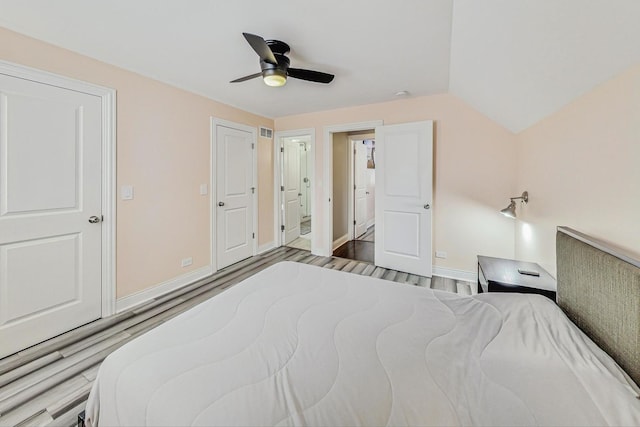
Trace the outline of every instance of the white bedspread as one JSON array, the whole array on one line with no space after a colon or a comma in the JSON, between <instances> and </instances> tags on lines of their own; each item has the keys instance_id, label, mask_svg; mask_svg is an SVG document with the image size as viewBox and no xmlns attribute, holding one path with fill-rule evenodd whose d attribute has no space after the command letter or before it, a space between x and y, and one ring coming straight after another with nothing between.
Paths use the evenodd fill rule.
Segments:
<instances>
[{"instance_id":1,"label":"white bedspread","mask_svg":"<svg viewBox=\"0 0 640 427\"><path fill-rule=\"evenodd\" d=\"M486 294L468 297L295 263L279 263L134 340L109 356L102 365L87 406L88 424L104 426L316 425L330 426L435 425L640 425L640 404L633 386L613 361L576 328L552 301L538 295Z\"/></svg>"}]
</instances>

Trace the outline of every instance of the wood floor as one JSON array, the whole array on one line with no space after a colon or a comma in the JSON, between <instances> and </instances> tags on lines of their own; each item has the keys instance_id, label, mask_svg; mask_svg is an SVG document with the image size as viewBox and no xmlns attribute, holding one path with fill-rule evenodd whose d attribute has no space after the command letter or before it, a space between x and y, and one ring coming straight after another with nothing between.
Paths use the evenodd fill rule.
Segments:
<instances>
[{"instance_id":1,"label":"wood floor","mask_svg":"<svg viewBox=\"0 0 640 427\"><path fill-rule=\"evenodd\" d=\"M282 247L238 263L219 271L209 278L193 284L114 316L96 321L0 360L0 426L29 426L44 425L67 426L75 425L78 413L82 411L101 362L111 352L140 335L271 265L284 260L296 261L348 272L463 294L471 294L471 283L436 277L432 279L378 267L371 264L341 258L312 256L309 252L292 248Z\"/></svg>"},{"instance_id":2,"label":"wood floor","mask_svg":"<svg viewBox=\"0 0 640 427\"><path fill-rule=\"evenodd\" d=\"M348 241L333 251L333 256L342 258L346 258L363 262L374 263L375 245L375 224L366 230L363 234L354 240Z\"/></svg>"},{"instance_id":3,"label":"wood floor","mask_svg":"<svg viewBox=\"0 0 640 427\"><path fill-rule=\"evenodd\" d=\"M368 241L354 240L350 240L334 250L333 256L343 258L374 264L375 248L375 243Z\"/></svg>"},{"instance_id":4,"label":"wood floor","mask_svg":"<svg viewBox=\"0 0 640 427\"><path fill-rule=\"evenodd\" d=\"M371 242L375 242L375 225L371 225L361 236L359 236L356 240Z\"/></svg>"}]
</instances>

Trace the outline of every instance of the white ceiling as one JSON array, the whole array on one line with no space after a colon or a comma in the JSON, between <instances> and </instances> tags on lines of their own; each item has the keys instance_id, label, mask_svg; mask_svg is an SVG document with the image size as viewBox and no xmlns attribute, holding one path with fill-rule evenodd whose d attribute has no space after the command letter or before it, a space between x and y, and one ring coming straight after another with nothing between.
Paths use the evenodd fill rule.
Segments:
<instances>
[{"instance_id":1,"label":"white ceiling","mask_svg":"<svg viewBox=\"0 0 640 427\"><path fill-rule=\"evenodd\" d=\"M0 0L0 25L31 36L174 85L257 114L273 118L288 115L391 100L397 91L406 90L413 96L451 92L514 132L520 131L633 64L640 63L640 1L636 0L275 0L114 0L99 2L79 0L32 1ZM269 88L258 79L236 84L227 83L232 79L260 71L257 57L240 33L247 32L287 42L293 48L290 56L293 67L315 69L337 75L333 83L324 85L292 79L282 88Z\"/></svg>"}]
</instances>

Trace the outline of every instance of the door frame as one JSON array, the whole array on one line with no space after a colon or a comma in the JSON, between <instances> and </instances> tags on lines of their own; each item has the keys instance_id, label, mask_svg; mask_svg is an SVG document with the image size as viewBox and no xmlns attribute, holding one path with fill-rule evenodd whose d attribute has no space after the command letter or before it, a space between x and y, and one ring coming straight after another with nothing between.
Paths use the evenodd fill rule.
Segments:
<instances>
[{"instance_id":1,"label":"door frame","mask_svg":"<svg viewBox=\"0 0 640 427\"><path fill-rule=\"evenodd\" d=\"M323 165L324 197L322 209L323 215L323 235L322 244L314 254L325 256L332 256L333 250L332 246L333 242L333 143L333 134L343 132L361 131L373 129L384 124L383 120L371 120L373 121L360 122L325 126L323 129L323 139L324 143L323 156Z\"/></svg>"},{"instance_id":2,"label":"door frame","mask_svg":"<svg viewBox=\"0 0 640 427\"><path fill-rule=\"evenodd\" d=\"M310 189L311 213L312 221L318 216L317 204L315 198L315 185L316 180L315 167L315 153L316 149L315 136L316 131L315 128L301 129L275 132L273 148L274 158L274 241L275 247L281 247L284 243L281 227L284 223L284 215L282 209L282 194L281 187L283 184L283 163L280 149L282 145L282 138L299 137L309 137L309 143L311 147L308 153L310 160L309 162L311 166L309 175L313 181ZM311 227L311 252L318 255L319 249L314 245L317 241L316 227Z\"/></svg>"},{"instance_id":3,"label":"door frame","mask_svg":"<svg viewBox=\"0 0 640 427\"><path fill-rule=\"evenodd\" d=\"M217 174L213 172L217 170L217 144L216 135L217 127L221 126L250 133L253 146L252 153L253 174L252 185L256 190L253 194L252 202L253 204L253 228L255 235L253 242L252 254L254 257L257 253L258 229L258 193L257 176L258 172L257 163L257 128L247 125L211 116L210 119L210 163L209 167L210 173L210 239L211 255L210 262L213 274L218 270L216 244L217 212L216 206L217 194Z\"/></svg>"},{"instance_id":4,"label":"door frame","mask_svg":"<svg viewBox=\"0 0 640 427\"><path fill-rule=\"evenodd\" d=\"M116 309L116 204L115 196L116 178L116 90L38 69L6 61L0 59L0 74L6 75L75 91L99 97L101 101L101 109L102 113L101 122L102 126L101 135L101 164L102 168L101 185L101 202L102 206L101 239L101 317L107 317L113 315Z\"/></svg>"}]
</instances>

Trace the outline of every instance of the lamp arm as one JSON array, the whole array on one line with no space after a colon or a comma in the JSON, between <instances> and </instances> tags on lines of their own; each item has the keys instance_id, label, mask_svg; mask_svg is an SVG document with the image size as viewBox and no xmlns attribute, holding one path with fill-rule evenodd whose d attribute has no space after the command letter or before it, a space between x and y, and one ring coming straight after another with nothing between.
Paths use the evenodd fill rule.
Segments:
<instances>
[{"instance_id":1,"label":"lamp arm","mask_svg":"<svg viewBox=\"0 0 640 427\"><path fill-rule=\"evenodd\" d=\"M515 197L511 197L510 200L513 201L518 199L522 199L523 203L528 203L528 192L526 191L524 191L521 196Z\"/></svg>"}]
</instances>

